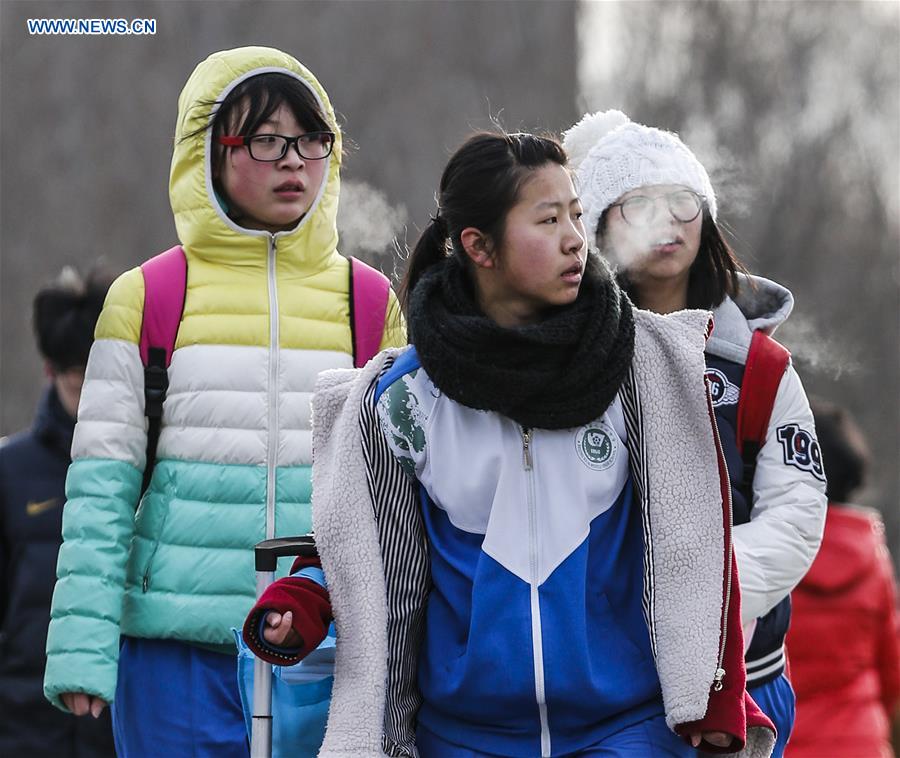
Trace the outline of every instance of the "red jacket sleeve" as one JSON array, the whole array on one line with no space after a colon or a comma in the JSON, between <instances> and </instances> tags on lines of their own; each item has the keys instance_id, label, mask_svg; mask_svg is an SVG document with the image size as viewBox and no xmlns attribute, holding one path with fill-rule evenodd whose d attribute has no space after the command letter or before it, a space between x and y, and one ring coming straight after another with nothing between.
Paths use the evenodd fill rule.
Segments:
<instances>
[{"instance_id":1,"label":"red jacket sleeve","mask_svg":"<svg viewBox=\"0 0 900 758\"><path fill-rule=\"evenodd\" d=\"M878 649L876 654L877 666L880 677L881 699L889 720L900 697L900 651L898 651L898 616L896 604L896 585L891 560L882 536L879 548L879 566L881 574L882 593Z\"/></svg>"},{"instance_id":2,"label":"red jacket sleeve","mask_svg":"<svg viewBox=\"0 0 900 758\"><path fill-rule=\"evenodd\" d=\"M290 665L303 659L323 641L332 620L332 612L328 591L311 579L289 576L275 582L266 589L246 618L243 630L243 637L247 645L257 657L277 665ZM263 616L270 611L282 613L289 611L293 614L292 628L302 638L301 647L294 649L278 648L260 639L260 627ZM292 573L306 567L320 567L319 558L298 558L292 568Z\"/></svg>"},{"instance_id":3,"label":"red jacket sleeve","mask_svg":"<svg viewBox=\"0 0 900 758\"><path fill-rule=\"evenodd\" d=\"M703 740L697 750L713 754L733 753L741 750L745 747L747 728L762 727L775 731L774 725L762 712L746 691L746 676L743 637L741 624L739 587L736 559L732 553L731 576L731 590L727 611L725 633L725 650L722 667L726 673L721 682L721 689L711 689L706 713L703 719L676 725L675 731L689 741L691 733L698 732L721 731L735 736L729 747L719 747Z\"/></svg>"},{"instance_id":4,"label":"red jacket sleeve","mask_svg":"<svg viewBox=\"0 0 900 758\"><path fill-rule=\"evenodd\" d=\"M724 675L719 683L712 683L705 715L701 720L675 725L675 732L689 742L691 733L722 732L734 736L728 747L715 746L705 740L701 741L698 750L714 754L739 752L745 747L748 728L765 727L775 732L774 725L761 711L746 691L746 675L743 634L741 623L739 579L735 554L732 548L729 569L723 572L723 629L721 642L724 648L721 664ZM720 451L718 460L723 511L723 527L726 545L730 544L732 537L732 516L726 504L730 503L729 480L726 466ZM715 431L714 413L708 392L710 417Z\"/></svg>"}]
</instances>

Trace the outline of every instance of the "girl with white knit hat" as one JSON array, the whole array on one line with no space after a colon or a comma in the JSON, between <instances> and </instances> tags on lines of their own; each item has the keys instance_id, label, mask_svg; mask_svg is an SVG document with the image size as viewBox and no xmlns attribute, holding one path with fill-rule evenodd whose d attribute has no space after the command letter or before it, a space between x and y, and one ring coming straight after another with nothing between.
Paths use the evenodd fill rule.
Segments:
<instances>
[{"instance_id":1,"label":"girl with white knit hat","mask_svg":"<svg viewBox=\"0 0 900 758\"><path fill-rule=\"evenodd\" d=\"M771 281L749 275L731 250L717 223L717 200L706 169L676 134L630 121L625 114L615 110L588 114L565 134L564 144L575 169L588 237L616 269L618 279L637 307L664 314L690 308L713 311L713 329L706 348L707 375L713 407L729 473L746 649L747 685L750 693L780 732L773 756L782 756L794 718L794 694L785 675L784 637L790 620L790 591L806 573L819 547L825 514L824 473L809 404L796 371L789 363L782 376L771 379L778 386L765 434L755 456L738 433L738 403L743 401L741 387L753 334L761 329L767 336L788 317L794 303L790 291Z\"/></svg>"}]
</instances>

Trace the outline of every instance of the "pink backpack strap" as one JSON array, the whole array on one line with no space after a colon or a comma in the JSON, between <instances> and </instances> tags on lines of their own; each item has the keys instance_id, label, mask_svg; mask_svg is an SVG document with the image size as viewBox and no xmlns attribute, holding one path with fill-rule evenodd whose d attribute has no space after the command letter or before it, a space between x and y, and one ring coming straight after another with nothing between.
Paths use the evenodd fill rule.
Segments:
<instances>
[{"instance_id":1,"label":"pink backpack strap","mask_svg":"<svg viewBox=\"0 0 900 758\"><path fill-rule=\"evenodd\" d=\"M141 267L144 280L144 304L139 346L140 355L144 368L144 394L147 431L146 461L143 477L141 495L149 486L155 464L157 445L161 428L162 410L168 387L168 372L184 307L186 288L187 262L182 246L176 246L147 261Z\"/></svg>"},{"instance_id":2,"label":"pink backpack strap","mask_svg":"<svg viewBox=\"0 0 900 758\"><path fill-rule=\"evenodd\" d=\"M183 248L179 245L159 254L141 265L144 281L144 305L139 347L142 363L147 366L150 360L150 347L165 350L164 366L169 367L182 315L186 289L187 264Z\"/></svg>"},{"instance_id":3,"label":"pink backpack strap","mask_svg":"<svg viewBox=\"0 0 900 758\"><path fill-rule=\"evenodd\" d=\"M390 287L388 277L360 260L350 257L350 314L353 349L354 367L361 368L378 352L382 341L388 306Z\"/></svg>"}]
</instances>

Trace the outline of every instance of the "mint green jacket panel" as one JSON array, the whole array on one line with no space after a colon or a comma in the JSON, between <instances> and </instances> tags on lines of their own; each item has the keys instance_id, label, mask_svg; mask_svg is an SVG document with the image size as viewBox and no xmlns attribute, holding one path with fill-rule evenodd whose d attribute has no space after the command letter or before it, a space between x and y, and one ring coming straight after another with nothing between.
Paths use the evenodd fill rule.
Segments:
<instances>
[{"instance_id":1,"label":"mint green jacket panel","mask_svg":"<svg viewBox=\"0 0 900 758\"><path fill-rule=\"evenodd\" d=\"M115 691L119 646L119 626L128 550L134 526L133 503L137 501L142 479L141 472L132 465L121 461L97 459L82 459L72 464L68 472L62 532L64 541L59 553L58 577L53 596L51 623L48 635L45 677L45 694L52 703L63 709L59 694L67 692L88 692L111 702Z\"/></svg>"},{"instance_id":2,"label":"mint green jacket panel","mask_svg":"<svg viewBox=\"0 0 900 758\"><path fill-rule=\"evenodd\" d=\"M255 598L255 572L252 547L265 537L265 468L164 460L157 463L150 486L135 516L132 504L138 500L142 474L131 465L117 460L79 459L69 469L63 535L48 644L44 695L61 708L60 693L87 692L111 702L115 694L120 633L145 638L174 639L225 647L233 645L229 630L241 625ZM311 528L309 466L279 469L276 475L278 535L307 534ZM278 574L286 576L292 560L281 559ZM202 544L197 544L198 535L205 535Z\"/></svg>"},{"instance_id":3,"label":"mint green jacket panel","mask_svg":"<svg viewBox=\"0 0 900 758\"><path fill-rule=\"evenodd\" d=\"M157 462L151 485L139 508L127 573L122 620L122 634L141 637L178 639L208 645L233 646L230 629L241 625L255 598L255 571L252 546L265 538L265 468L165 460ZM278 537L305 534L311 530L310 469L307 465L279 469L276 473L276 521ZM280 560L278 575L287 575L292 561L288 558Z\"/></svg>"}]
</instances>

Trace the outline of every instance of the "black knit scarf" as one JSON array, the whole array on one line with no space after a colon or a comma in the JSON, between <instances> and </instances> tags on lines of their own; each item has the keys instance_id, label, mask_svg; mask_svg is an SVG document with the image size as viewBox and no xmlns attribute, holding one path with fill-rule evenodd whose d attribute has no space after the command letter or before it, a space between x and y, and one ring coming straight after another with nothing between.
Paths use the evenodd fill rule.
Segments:
<instances>
[{"instance_id":1,"label":"black knit scarf","mask_svg":"<svg viewBox=\"0 0 900 758\"><path fill-rule=\"evenodd\" d=\"M631 304L599 257L590 254L578 297L572 304L552 309L540 323L514 328L504 328L485 316L477 304L471 284L458 258L453 255L425 271L410 297L408 319L411 342L415 345L423 367L439 390L462 405L477 409L495 411L528 428L560 429L580 426L602 415L613 400L626 375L634 350L634 324Z\"/></svg>"}]
</instances>

